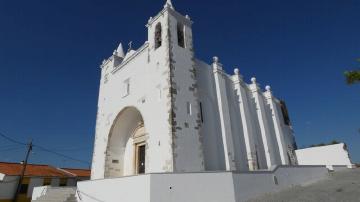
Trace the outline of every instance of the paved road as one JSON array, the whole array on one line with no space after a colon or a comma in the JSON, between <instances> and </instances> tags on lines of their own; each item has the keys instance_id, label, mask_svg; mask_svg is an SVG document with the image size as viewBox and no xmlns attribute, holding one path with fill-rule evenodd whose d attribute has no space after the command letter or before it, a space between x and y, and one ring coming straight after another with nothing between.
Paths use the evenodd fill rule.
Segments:
<instances>
[{"instance_id":1,"label":"paved road","mask_svg":"<svg viewBox=\"0 0 360 202\"><path fill-rule=\"evenodd\" d=\"M357 169L349 169L344 171L340 171L331 173L329 179L323 180L319 182L306 186L296 186L287 190L282 191L277 193L267 194L255 199L246 202L360 202L360 168Z\"/></svg>"}]
</instances>

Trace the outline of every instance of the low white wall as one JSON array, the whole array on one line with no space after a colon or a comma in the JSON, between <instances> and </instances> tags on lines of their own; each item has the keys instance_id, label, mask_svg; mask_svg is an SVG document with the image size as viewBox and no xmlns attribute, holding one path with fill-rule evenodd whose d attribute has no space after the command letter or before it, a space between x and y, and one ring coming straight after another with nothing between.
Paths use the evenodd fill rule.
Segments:
<instances>
[{"instance_id":1,"label":"low white wall","mask_svg":"<svg viewBox=\"0 0 360 202\"><path fill-rule=\"evenodd\" d=\"M150 202L150 175L142 175L140 176L135 176L119 178L100 180L86 181L78 182L77 187L77 195L78 201L91 202L116 202L120 201L129 202Z\"/></svg>"},{"instance_id":2,"label":"low white wall","mask_svg":"<svg viewBox=\"0 0 360 202\"><path fill-rule=\"evenodd\" d=\"M279 167L272 172L262 171L253 172L245 173L234 173L234 186L236 201L243 201L260 195L266 193L276 192L296 185L303 185L312 183L318 181L327 177L328 173L327 169L325 167L317 166L300 166L296 167Z\"/></svg>"},{"instance_id":3,"label":"low white wall","mask_svg":"<svg viewBox=\"0 0 360 202\"><path fill-rule=\"evenodd\" d=\"M234 187L232 181L232 172L220 172L218 173L195 173L173 174L155 174L151 175L151 202L235 202L234 191Z\"/></svg>"},{"instance_id":4,"label":"low white wall","mask_svg":"<svg viewBox=\"0 0 360 202\"><path fill-rule=\"evenodd\" d=\"M50 186L42 186L38 187L34 187L33 189L32 196L32 200L36 200L37 199L43 195L45 195Z\"/></svg>"},{"instance_id":5,"label":"low white wall","mask_svg":"<svg viewBox=\"0 0 360 202\"><path fill-rule=\"evenodd\" d=\"M331 145L315 147L296 150L297 159L299 165L325 165L331 168L331 166L343 165L344 166L352 166L348 151L347 151L344 143L340 143L340 144Z\"/></svg>"},{"instance_id":6,"label":"low white wall","mask_svg":"<svg viewBox=\"0 0 360 202\"><path fill-rule=\"evenodd\" d=\"M120 201L143 202L207 202L240 202L257 196L261 194L277 191L296 185L301 185L311 183L326 178L328 172L325 166L301 166L293 167L281 166L272 171L262 171L241 173L231 172L215 172L193 173L185 173L181 174L177 173L151 174L138 176L100 180L78 182L78 187L79 201L90 202L97 202L101 201L112 202ZM273 179L276 175L277 183Z\"/></svg>"}]
</instances>

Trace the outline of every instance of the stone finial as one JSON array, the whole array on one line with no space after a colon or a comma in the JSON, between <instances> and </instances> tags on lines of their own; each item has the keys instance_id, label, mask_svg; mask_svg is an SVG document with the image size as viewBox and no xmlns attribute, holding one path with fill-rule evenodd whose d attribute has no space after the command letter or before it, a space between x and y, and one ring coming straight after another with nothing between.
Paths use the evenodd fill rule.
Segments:
<instances>
[{"instance_id":1,"label":"stone finial","mask_svg":"<svg viewBox=\"0 0 360 202\"><path fill-rule=\"evenodd\" d=\"M219 58L216 56L214 56L213 59L213 64L212 65L214 70L222 70L222 65L219 61Z\"/></svg>"},{"instance_id":2,"label":"stone finial","mask_svg":"<svg viewBox=\"0 0 360 202\"><path fill-rule=\"evenodd\" d=\"M268 85L265 87L266 91L271 92L271 87Z\"/></svg>"},{"instance_id":3,"label":"stone finial","mask_svg":"<svg viewBox=\"0 0 360 202\"><path fill-rule=\"evenodd\" d=\"M186 15L185 18L189 20L190 20L190 16L188 15Z\"/></svg>"},{"instance_id":4,"label":"stone finial","mask_svg":"<svg viewBox=\"0 0 360 202\"><path fill-rule=\"evenodd\" d=\"M234 69L234 74L237 75L239 75L239 69L237 68Z\"/></svg>"},{"instance_id":5,"label":"stone finial","mask_svg":"<svg viewBox=\"0 0 360 202\"><path fill-rule=\"evenodd\" d=\"M174 9L174 7L171 0L167 0L164 6L164 8L170 7L168 8Z\"/></svg>"},{"instance_id":6,"label":"stone finial","mask_svg":"<svg viewBox=\"0 0 360 202\"><path fill-rule=\"evenodd\" d=\"M153 19L153 17L150 17L148 21L148 24L149 22L150 24Z\"/></svg>"},{"instance_id":7,"label":"stone finial","mask_svg":"<svg viewBox=\"0 0 360 202\"><path fill-rule=\"evenodd\" d=\"M218 64L219 62L219 58L216 56L214 56L213 59L213 63Z\"/></svg>"},{"instance_id":8,"label":"stone finial","mask_svg":"<svg viewBox=\"0 0 360 202\"><path fill-rule=\"evenodd\" d=\"M252 76L251 81L253 84L256 84L256 79L257 78L253 77Z\"/></svg>"}]
</instances>

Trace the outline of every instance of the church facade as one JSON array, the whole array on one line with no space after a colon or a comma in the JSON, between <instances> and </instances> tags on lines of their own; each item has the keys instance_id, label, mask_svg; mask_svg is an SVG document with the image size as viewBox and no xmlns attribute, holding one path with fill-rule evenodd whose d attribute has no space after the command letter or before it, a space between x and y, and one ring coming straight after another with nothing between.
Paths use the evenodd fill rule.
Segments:
<instances>
[{"instance_id":1,"label":"church facade","mask_svg":"<svg viewBox=\"0 0 360 202\"><path fill-rule=\"evenodd\" d=\"M270 87L266 86L264 92L254 77L249 84L245 83L238 69L230 74L226 73L218 57L213 58L212 64L208 64L196 58L193 47L192 30L192 22L189 16L178 13L170 1L168 0L160 13L147 21L148 39L138 50L129 50L125 53L121 44L107 60L102 62L96 129L92 168L92 179L99 179L151 173L169 173L212 171L249 171L270 168L277 165L296 165L296 157L294 153L296 145L287 110L284 102L274 97Z\"/></svg>"}]
</instances>

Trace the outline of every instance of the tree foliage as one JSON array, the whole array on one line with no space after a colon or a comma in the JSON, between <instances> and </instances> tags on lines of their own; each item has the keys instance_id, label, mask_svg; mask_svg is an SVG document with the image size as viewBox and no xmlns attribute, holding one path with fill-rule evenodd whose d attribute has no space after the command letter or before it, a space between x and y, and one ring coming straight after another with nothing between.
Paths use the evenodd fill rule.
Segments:
<instances>
[{"instance_id":1,"label":"tree foliage","mask_svg":"<svg viewBox=\"0 0 360 202\"><path fill-rule=\"evenodd\" d=\"M354 84L360 82L360 70L354 70L352 71L346 71L345 74L346 80L349 85L352 84Z\"/></svg>"},{"instance_id":2,"label":"tree foliage","mask_svg":"<svg viewBox=\"0 0 360 202\"><path fill-rule=\"evenodd\" d=\"M344 74L346 78L346 82L350 85L352 84L359 83L360 81L360 69L356 70L348 71L347 70ZM360 58L356 60L356 61L360 63Z\"/></svg>"}]
</instances>

